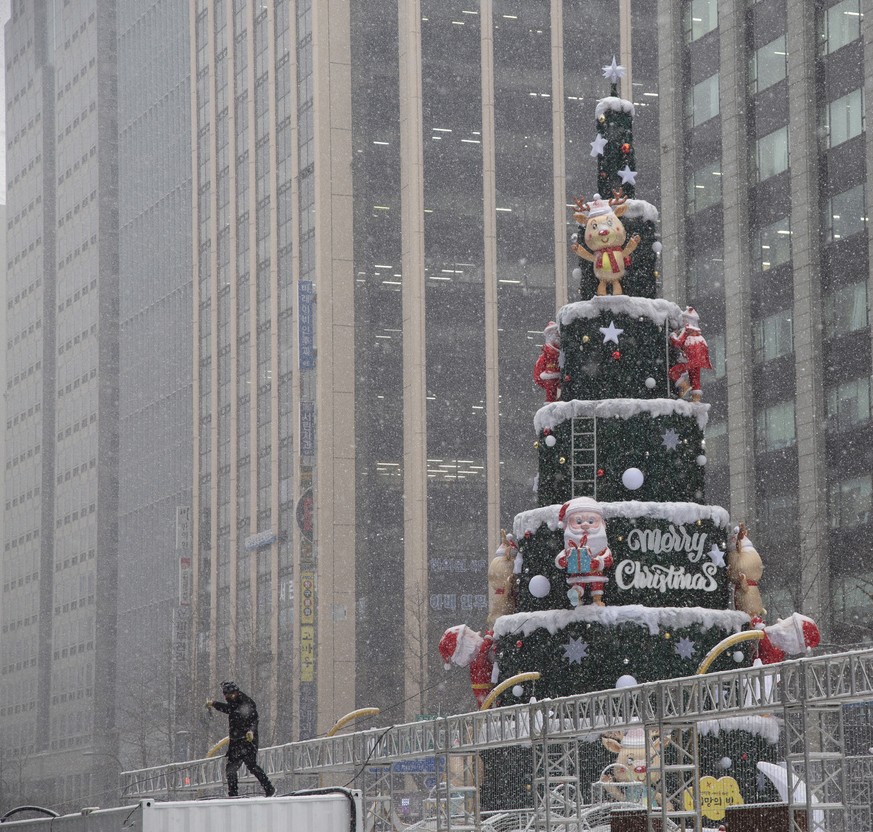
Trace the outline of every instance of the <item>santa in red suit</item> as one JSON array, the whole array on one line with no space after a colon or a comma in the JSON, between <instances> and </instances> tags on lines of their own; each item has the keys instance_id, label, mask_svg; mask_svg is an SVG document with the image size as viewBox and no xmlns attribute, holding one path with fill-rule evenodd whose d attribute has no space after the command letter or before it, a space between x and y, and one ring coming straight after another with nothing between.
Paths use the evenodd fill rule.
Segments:
<instances>
[{"instance_id":1,"label":"santa in red suit","mask_svg":"<svg viewBox=\"0 0 873 832\"><path fill-rule=\"evenodd\" d=\"M702 396L700 373L702 369L712 369L707 342L702 336L699 326L699 317L694 307L687 307L682 314L682 330L670 334L670 345L680 351L679 360L669 368L669 376L676 388L680 398L684 398L690 390L692 401L699 402Z\"/></svg>"},{"instance_id":2,"label":"santa in red suit","mask_svg":"<svg viewBox=\"0 0 873 832\"><path fill-rule=\"evenodd\" d=\"M558 325L554 322L549 322L544 331L545 343L542 348L542 352L535 365L533 377L536 384L545 389L547 402L554 402L558 400L559 389L561 377L561 371L559 363L560 349L560 340L558 330Z\"/></svg>"},{"instance_id":3,"label":"santa in red suit","mask_svg":"<svg viewBox=\"0 0 873 832\"><path fill-rule=\"evenodd\" d=\"M764 631L764 637L758 644L758 659L764 664L771 664L781 662L788 656L801 656L819 644L821 639L820 632L815 622L810 618L796 612L785 619L780 619L776 624L765 626L759 616L752 619L752 627Z\"/></svg>"},{"instance_id":4,"label":"santa in red suit","mask_svg":"<svg viewBox=\"0 0 873 832\"><path fill-rule=\"evenodd\" d=\"M567 573L566 581L569 587L567 594L574 607L582 604L586 588L594 605L604 606L602 597L607 579L605 572L613 566L613 558L607 542L606 527L601 508L596 501L588 497L578 497L564 504L559 511L559 527L564 529L565 548L555 559L556 566Z\"/></svg>"},{"instance_id":5,"label":"santa in red suit","mask_svg":"<svg viewBox=\"0 0 873 832\"><path fill-rule=\"evenodd\" d=\"M439 650L447 670L454 664L461 667L469 667L472 689L477 702L480 707L494 686L492 679L494 664L494 650L493 633L489 631L482 636L465 625L459 625L446 629L439 643Z\"/></svg>"}]
</instances>

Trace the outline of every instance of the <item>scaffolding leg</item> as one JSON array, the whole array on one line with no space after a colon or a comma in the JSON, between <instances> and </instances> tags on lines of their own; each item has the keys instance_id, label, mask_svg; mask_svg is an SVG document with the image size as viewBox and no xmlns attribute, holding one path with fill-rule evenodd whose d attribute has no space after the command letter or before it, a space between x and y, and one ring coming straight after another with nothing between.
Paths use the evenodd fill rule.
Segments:
<instances>
[{"instance_id":1,"label":"scaffolding leg","mask_svg":"<svg viewBox=\"0 0 873 832\"><path fill-rule=\"evenodd\" d=\"M533 781L536 830L544 832L574 832L581 828L580 815L583 800L579 780L579 747L577 741L551 742L546 739L533 745Z\"/></svg>"},{"instance_id":2,"label":"scaffolding leg","mask_svg":"<svg viewBox=\"0 0 873 832\"><path fill-rule=\"evenodd\" d=\"M702 827L699 776L698 736L695 724L682 725L662 723L658 728L647 728L645 732L647 779L648 790L647 801L647 829L652 832L658 829L672 828L668 822L675 824L675 828L700 832ZM656 818L661 821L658 827L654 822Z\"/></svg>"}]
</instances>

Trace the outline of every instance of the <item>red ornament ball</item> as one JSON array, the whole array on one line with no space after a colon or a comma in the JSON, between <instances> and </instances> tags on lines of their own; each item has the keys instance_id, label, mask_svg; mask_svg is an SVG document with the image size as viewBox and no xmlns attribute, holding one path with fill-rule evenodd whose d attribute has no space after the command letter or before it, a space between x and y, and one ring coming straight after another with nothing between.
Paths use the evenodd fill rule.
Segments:
<instances>
[{"instance_id":1,"label":"red ornament ball","mask_svg":"<svg viewBox=\"0 0 873 832\"><path fill-rule=\"evenodd\" d=\"M612 356L614 360L618 360L622 357L620 351L617 350L612 353Z\"/></svg>"},{"instance_id":2,"label":"red ornament ball","mask_svg":"<svg viewBox=\"0 0 873 832\"><path fill-rule=\"evenodd\" d=\"M546 436L550 435L551 434L551 430L547 427L543 429L543 435Z\"/></svg>"},{"instance_id":3,"label":"red ornament ball","mask_svg":"<svg viewBox=\"0 0 873 832\"><path fill-rule=\"evenodd\" d=\"M566 382L570 382L571 380L571 379L570 375L565 375L564 380Z\"/></svg>"},{"instance_id":4,"label":"red ornament ball","mask_svg":"<svg viewBox=\"0 0 873 832\"><path fill-rule=\"evenodd\" d=\"M621 146L621 151L625 154L629 154L631 150L631 146L630 143L623 143Z\"/></svg>"},{"instance_id":5,"label":"red ornament ball","mask_svg":"<svg viewBox=\"0 0 873 832\"><path fill-rule=\"evenodd\" d=\"M597 475L598 477L602 477L606 474L605 473L604 469L600 468L597 471Z\"/></svg>"},{"instance_id":6,"label":"red ornament ball","mask_svg":"<svg viewBox=\"0 0 873 832\"><path fill-rule=\"evenodd\" d=\"M607 178L607 174L605 171L601 171L599 175L600 177L600 178L604 179Z\"/></svg>"},{"instance_id":7,"label":"red ornament ball","mask_svg":"<svg viewBox=\"0 0 873 832\"><path fill-rule=\"evenodd\" d=\"M523 642L520 640L519 639L516 643L516 647L520 649L523 646Z\"/></svg>"},{"instance_id":8,"label":"red ornament ball","mask_svg":"<svg viewBox=\"0 0 873 832\"><path fill-rule=\"evenodd\" d=\"M532 536L532 532L528 531L526 531L524 535L526 539L530 539Z\"/></svg>"}]
</instances>

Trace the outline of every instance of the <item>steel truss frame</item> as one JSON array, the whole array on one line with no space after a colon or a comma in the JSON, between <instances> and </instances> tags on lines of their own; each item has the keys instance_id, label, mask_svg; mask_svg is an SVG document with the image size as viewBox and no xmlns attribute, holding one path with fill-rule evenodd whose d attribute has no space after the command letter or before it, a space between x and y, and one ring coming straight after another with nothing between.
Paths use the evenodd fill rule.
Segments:
<instances>
[{"instance_id":1,"label":"steel truss frame","mask_svg":"<svg viewBox=\"0 0 873 832\"><path fill-rule=\"evenodd\" d=\"M650 806L649 819L658 816L684 827L699 829L699 823L689 826L691 812L699 809L699 775L696 768L696 722L735 716L782 714L786 724L787 774L793 785L803 781L808 789L790 788L791 806L809 812L810 830L835 832L846 827L846 780L840 705L873 699L873 648L790 661L778 664L650 683L632 687L465 714L282 745L262 750L261 761L269 775L294 783L307 775L338 776L354 779L395 762L438 756L446 761L443 770L448 773L455 758L465 755L472 761L484 749L533 744L537 798L551 809L552 791L546 786L555 779L549 747L564 747L557 755L568 766L563 777L575 772L572 749L580 735L633 728L644 728L650 747L653 730L669 737L679 761L674 769L663 771L665 793L677 796L672 809ZM223 760L203 759L122 773L123 796L128 799L155 795L173 797L220 788L223 782ZM478 802L467 820L453 827L453 790L447 777L435 792L447 831L479 828ZM469 789L478 788L478 764L471 768ZM683 808L686 790L693 796L693 810ZM384 800L384 791L375 790L373 799ZM565 829L571 829L569 818L561 818Z\"/></svg>"}]
</instances>

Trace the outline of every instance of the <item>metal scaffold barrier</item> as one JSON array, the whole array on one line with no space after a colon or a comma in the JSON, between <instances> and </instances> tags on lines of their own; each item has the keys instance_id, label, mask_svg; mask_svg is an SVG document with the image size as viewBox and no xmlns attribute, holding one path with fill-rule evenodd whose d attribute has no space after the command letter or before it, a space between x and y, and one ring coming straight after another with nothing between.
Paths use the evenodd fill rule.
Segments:
<instances>
[{"instance_id":1,"label":"metal scaffold barrier","mask_svg":"<svg viewBox=\"0 0 873 832\"><path fill-rule=\"evenodd\" d=\"M349 785L363 790L368 808L367 829L373 832L397 832L402 829L442 832L547 830L557 832L609 829L609 815L617 807L643 809L648 829L718 829L718 824L701 818L699 738L715 725L730 730L754 717L774 726L780 762L770 767L782 781L785 832L873 832L873 648L640 685L626 688L474 712L332 736L262 749L260 762L279 788L286 791L321 785ZM644 796L634 804L622 801L619 786L579 781L581 743L614 732L638 731L646 765ZM223 759L201 759L122 773L124 799L208 796L223 793ZM505 782L515 777L509 806L489 806L489 772L497 771Z\"/></svg>"}]
</instances>

